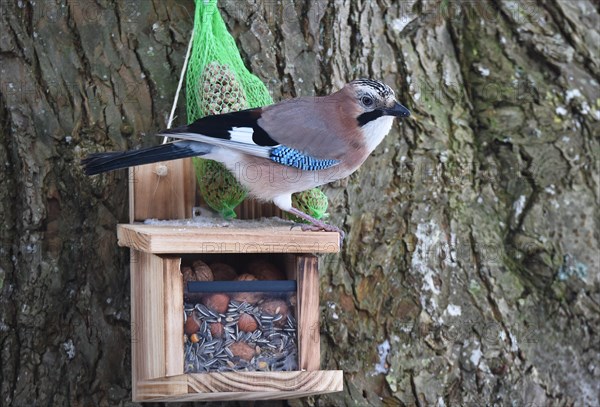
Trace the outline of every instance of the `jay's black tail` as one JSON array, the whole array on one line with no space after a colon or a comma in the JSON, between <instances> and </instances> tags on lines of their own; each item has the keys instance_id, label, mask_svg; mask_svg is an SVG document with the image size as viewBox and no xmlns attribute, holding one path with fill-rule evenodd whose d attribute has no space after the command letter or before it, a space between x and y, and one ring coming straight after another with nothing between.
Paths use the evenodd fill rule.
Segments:
<instances>
[{"instance_id":1,"label":"jay's black tail","mask_svg":"<svg viewBox=\"0 0 600 407\"><path fill-rule=\"evenodd\" d=\"M213 147L210 145L198 142L178 141L138 150L133 150L121 152L108 152L91 154L82 160L81 162L87 175L93 175L101 173L134 166L164 161L195 156L201 156L209 153Z\"/></svg>"}]
</instances>

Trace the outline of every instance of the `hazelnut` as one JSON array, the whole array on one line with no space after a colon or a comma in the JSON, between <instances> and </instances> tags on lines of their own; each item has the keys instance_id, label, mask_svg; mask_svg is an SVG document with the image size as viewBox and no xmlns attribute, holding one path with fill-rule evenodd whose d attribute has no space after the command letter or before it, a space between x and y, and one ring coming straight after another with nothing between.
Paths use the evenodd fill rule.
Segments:
<instances>
[{"instance_id":1,"label":"hazelnut","mask_svg":"<svg viewBox=\"0 0 600 407\"><path fill-rule=\"evenodd\" d=\"M224 333L224 328L223 324L219 322L217 322L209 324L209 329L213 338L219 338L223 337Z\"/></svg>"},{"instance_id":2,"label":"hazelnut","mask_svg":"<svg viewBox=\"0 0 600 407\"><path fill-rule=\"evenodd\" d=\"M265 300L261 306L261 308L263 311L272 315L281 314L287 314L288 307L286 302L280 299L272 299Z\"/></svg>"},{"instance_id":3,"label":"hazelnut","mask_svg":"<svg viewBox=\"0 0 600 407\"><path fill-rule=\"evenodd\" d=\"M276 267L271 263L265 260L255 260L250 263L247 268L247 273L254 275L257 279L262 280L285 280L286 278L283 272Z\"/></svg>"},{"instance_id":4,"label":"hazelnut","mask_svg":"<svg viewBox=\"0 0 600 407\"><path fill-rule=\"evenodd\" d=\"M258 327L257 321L256 321L254 317L248 314L244 313L239 318L238 322L238 326L241 331L247 332L251 332L255 331Z\"/></svg>"},{"instance_id":5,"label":"hazelnut","mask_svg":"<svg viewBox=\"0 0 600 407\"><path fill-rule=\"evenodd\" d=\"M242 342L233 342L229 348L233 355L245 360L250 361L253 357L255 352L254 348L246 343Z\"/></svg>"},{"instance_id":6,"label":"hazelnut","mask_svg":"<svg viewBox=\"0 0 600 407\"><path fill-rule=\"evenodd\" d=\"M214 294L209 294L202 298L201 302L206 306L211 309L219 313L224 314L227 310L229 303L229 298L226 294L220 293L212 293Z\"/></svg>"},{"instance_id":7,"label":"hazelnut","mask_svg":"<svg viewBox=\"0 0 600 407\"><path fill-rule=\"evenodd\" d=\"M288 313L288 306L286 302L282 300L278 299L270 299L266 301L261 305L262 311L268 314L273 315L282 315L282 318L275 322L275 325L280 326L284 326L286 322Z\"/></svg>"},{"instance_id":8,"label":"hazelnut","mask_svg":"<svg viewBox=\"0 0 600 407\"><path fill-rule=\"evenodd\" d=\"M234 269L230 266L224 263L213 263L210 267L213 273L214 279L216 281L228 281L233 280L238 276Z\"/></svg>"},{"instance_id":9,"label":"hazelnut","mask_svg":"<svg viewBox=\"0 0 600 407\"><path fill-rule=\"evenodd\" d=\"M185 324L184 331L187 335L191 335L199 331L201 325L199 320L193 311L187 318Z\"/></svg>"},{"instance_id":10,"label":"hazelnut","mask_svg":"<svg viewBox=\"0 0 600 407\"><path fill-rule=\"evenodd\" d=\"M195 260L192 267L196 277L196 281L213 281L214 277L213 278L213 273L207 264L200 260Z\"/></svg>"}]
</instances>

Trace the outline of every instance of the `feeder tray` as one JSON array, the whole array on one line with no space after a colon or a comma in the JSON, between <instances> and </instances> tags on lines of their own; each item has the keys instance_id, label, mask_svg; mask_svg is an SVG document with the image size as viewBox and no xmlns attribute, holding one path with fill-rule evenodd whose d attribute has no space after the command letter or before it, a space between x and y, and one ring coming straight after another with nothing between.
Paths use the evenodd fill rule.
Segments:
<instances>
[{"instance_id":1,"label":"feeder tray","mask_svg":"<svg viewBox=\"0 0 600 407\"><path fill-rule=\"evenodd\" d=\"M328 371L320 370L319 291L318 260L313 253L334 253L339 251L339 234L330 232L304 232L285 224L247 220L251 225L234 226L223 227L223 222L212 225L152 225L136 223L147 218L178 219L191 217L194 196L193 169L188 158L167 163L168 171L157 174L153 164L132 168L130 179L130 218L133 223L118 225L118 245L131 248L132 393L134 401L189 401L287 399L343 391L343 372L338 370ZM203 260L218 258L231 264L242 264L247 256L259 256L280 264L288 280L295 280L297 301L293 318L297 325L297 371L211 371L207 373L185 373L184 358L185 347L184 322L185 284L181 269L181 263L191 257ZM177 205L170 203L179 196L185 201Z\"/></svg>"}]
</instances>

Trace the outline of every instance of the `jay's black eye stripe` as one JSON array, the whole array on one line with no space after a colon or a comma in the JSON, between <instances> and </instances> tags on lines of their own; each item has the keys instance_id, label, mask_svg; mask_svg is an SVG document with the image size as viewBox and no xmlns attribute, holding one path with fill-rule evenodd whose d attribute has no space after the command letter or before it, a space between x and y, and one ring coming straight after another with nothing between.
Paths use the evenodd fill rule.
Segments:
<instances>
[{"instance_id":1,"label":"jay's black eye stripe","mask_svg":"<svg viewBox=\"0 0 600 407\"><path fill-rule=\"evenodd\" d=\"M374 110L372 111L363 113L359 115L357 119L358 123L361 127L370 122L382 116L383 116L383 112L380 110Z\"/></svg>"}]
</instances>

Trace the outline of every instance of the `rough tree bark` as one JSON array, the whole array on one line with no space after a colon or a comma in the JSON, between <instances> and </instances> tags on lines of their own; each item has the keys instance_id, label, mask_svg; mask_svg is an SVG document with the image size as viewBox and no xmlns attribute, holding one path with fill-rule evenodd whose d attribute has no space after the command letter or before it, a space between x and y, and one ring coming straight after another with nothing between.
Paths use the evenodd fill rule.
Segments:
<instances>
[{"instance_id":1,"label":"rough tree bark","mask_svg":"<svg viewBox=\"0 0 600 407\"><path fill-rule=\"evenodd\" d=\"M341 255L322 258L322 367L345 369L344 393L288 402L292 405L433 405L599 406L600 361L597 337L600 324L599 194L599 9L593 0L555 1L400 1L319 0L309 1L222 1L219 5L249 67L272 88L274 98L327 93L359 75L380 78L395 86L399 98L415 112L413 118L400 123L355 176L325 188L331 200L332 221L350 231ZM116 246L115 224L127 220L126 172L91 178L83 175L77 161L88 152L128 148L154 142L143 136L163 127L173 97L192 22L192 1L12 0L1 3L0 173L0 363L1 404L9 406L61 405L130 405L128 253Z\"/></svg>"}]
</instances>

